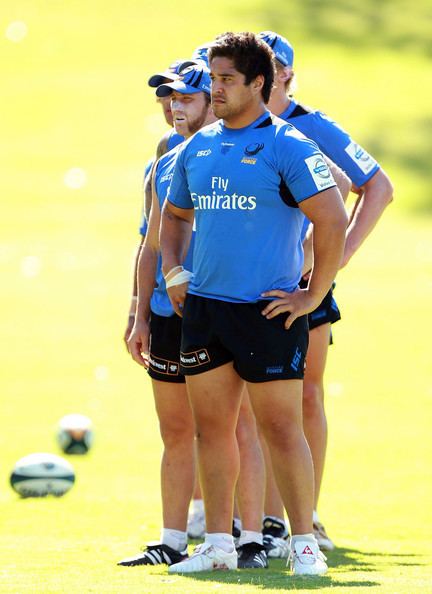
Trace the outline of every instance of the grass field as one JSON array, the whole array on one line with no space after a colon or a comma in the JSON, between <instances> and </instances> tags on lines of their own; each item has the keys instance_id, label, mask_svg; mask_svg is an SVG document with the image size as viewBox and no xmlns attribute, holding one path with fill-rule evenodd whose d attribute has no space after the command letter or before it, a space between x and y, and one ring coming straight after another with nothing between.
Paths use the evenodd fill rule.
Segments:
<instances>
[{"instance_id":1,"label":"grass field","mask_svg":"<svg viewBox=\"0 0 432 594\"><path fill-rule=\"evenodd\" d=\"M205 593L221 590L227 593L274 592L284 589L348 593L397 593L432 592L430 537L432 488L431 470L432 372L431 358L432 236L430 181L432 81L429 2L382 2L378 10L372 2L330 2L327 13L319 2L275 3L273 12L261 1L220 2L212 11L194 0L179 7L171 0L161 6L152 2L56 2L52 0L19 1L3 3L0 11L3 132L0 143L1 237L0 241L1 293L0 510L0 592L76 593L81 592ZM330 433L329 454L320 512L339 548L329 556L330 573L318 581L288 578L282 564L274 561L267 572L237 572L189 577L168 576L165 569L120 569L114 563L158 536L160 525L159 463L161 447L148 379L125 352L121 342L130 291L132 254L137 241L141 169L165 127L145 82L149 74L222 30L263 29L274 27L295 42L300 99L333 115L378 157L396 184L395 201L372 237L339 277L336 293L344 318L335 328L326 379ZM20 500L7 485L10 471L16 459L33 451L57 451L54 436L57 419L71 411L90 415L96 427L96 445L87 457L71 459L78 477L74 489L62 499ZM19 43L6 38L10 22L25 21L29 32ZM87 176L77 190L66 185L71 168L81 168Z\"/></svg>"}]
</instances>

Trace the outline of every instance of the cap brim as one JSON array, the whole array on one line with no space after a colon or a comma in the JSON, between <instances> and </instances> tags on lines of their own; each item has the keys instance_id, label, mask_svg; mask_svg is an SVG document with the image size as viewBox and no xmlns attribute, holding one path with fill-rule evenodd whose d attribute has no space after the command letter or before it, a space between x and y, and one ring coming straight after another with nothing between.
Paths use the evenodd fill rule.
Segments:
<instances>
[{"instance_id":1,"label":"cap brim","mask_svg":"<svg viewBox=\"0 0 432 594\"><path fill-rule=\"evenodd\" d=\"M172 81L174 81L177 76L172 71L168 70L163 72L154 74L149 78L148 83L149 86L155 88L166 82L167 80Z\"/></svg>"},{"instance_id":2,"label":"cap brim","mask_svg":"<svg viewBox=\"0 0 432 594\"><path fill-rule=\"evenodd\" d=\"M174 90L182 94L195 94L200 92L204 92L203 90L186 84L181 80L175 80L177 81L160 85L156 90L156 95L159 97L165 97L170 95Z\"/></svg>"}]
</instances>

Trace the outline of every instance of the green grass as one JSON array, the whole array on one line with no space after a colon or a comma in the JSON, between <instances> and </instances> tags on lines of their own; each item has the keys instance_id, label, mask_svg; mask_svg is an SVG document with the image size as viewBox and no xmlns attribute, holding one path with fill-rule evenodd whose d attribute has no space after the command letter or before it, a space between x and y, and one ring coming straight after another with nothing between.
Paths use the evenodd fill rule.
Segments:
<instances>
[{"instance_id":1,"label":"green grass","mask_svg":"<svg viewBox=\"0 0 432 594\"><path fill-rule=\"evenodd\" d=\"M321 2L276 3L270 14L267 2L221 2L210 9L201 2L175 3L78 1L67 4L41 0L3 4L0 15L2 29L15 18L27 21L29 36L19 44L0 39L3 108L0 177L2 199L0 258L2 285L1 297L0 516L0 592L104 592L274 592L283 589L384 593L432 592L430 540L432 383L430 357L432 277L432 249L430 211L431 74L426 2L418 2L405 12L406 2L380 3L380 24L370 25L373 4L330 3L326 15ZM138 240L139 190L142 167L165 127L145 82L150 73L225 29L262 29L275 27L295 42L300 99L328 111L377 156L396 184L395 201L372 237L338 279L337 294L344 320L335 326L326 379L330 443L320 514L340 547L328 559L332 570L320 581L288 578L280 562L272 562L268 572L238 572L189 577L168 576L165 569L119 569L114 563L158 536L161 516L158 471L161 447L148 379L124 352L121 342L129 300L132 252ZM90 415L96 427L96 444L88 457L72 459L78 478L73 490L62 499L20 500L8 486L8 475L17 458L34 451L57 451L54 436L57 419L71 411ZM79 191L64 187L63 174L73 166L85 168L89 182ZM30 257L38 258L34 276L25 276Z\"/></svg>"}]
</instances>

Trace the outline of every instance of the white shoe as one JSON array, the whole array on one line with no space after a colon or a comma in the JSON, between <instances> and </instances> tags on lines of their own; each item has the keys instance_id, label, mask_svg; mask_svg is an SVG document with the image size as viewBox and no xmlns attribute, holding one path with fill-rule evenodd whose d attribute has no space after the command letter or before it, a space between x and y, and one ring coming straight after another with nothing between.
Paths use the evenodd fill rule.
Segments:
<instances>
[{"instance_id":1,"label":"white shoe","mask_svg":"<svg viewBox=\"0 0 432 594\"><path fill-rule=\"evenodd\" d=\"M328 535L323 525L319 522L313 522L313 529L314 535L318 543L320 549L324 551L333 551L335 547L334 543L332 541Z\"/></svg>"},{"instance_id":2,"label":"white shoe","mask_svg":"<svg viewBox=\"0 0 432 594\"><path fill-rule=\"evenodd\" d=\"M237 563L238 557L235 548L232 552L228 552L207 542L205 542L196 548L193 554L187 559L181 562L169 566L168 573L188 573L218 570L230 570L237 569Z\"/></svg>"},{"instance_id":3,"label":"white shoe","mask_svg":"<svg viewBox=\"0 0 432 594\"><path fill-rule=\"evenodd\" d=\"M318 543L305 540L296 539L296 541L291 543L291 548L288 563L294 575L324 575L328 569L326 562L326 558L320 550L319 551Z\"/></svg>"},{"instance_id":4,"label":"white shoe","mask_svg":"<svg viewBox=\"0 0 432 594\"><path fill-rule=\"evenodd\" d=\"M268 558L284 558L286 559L289 555L289 551L290 549L288 540L270 535L271 534L267 534L263 536L263 544L265 548Z\"/></svg>"},{"instance_id":5,"label":"white shoe","mask_svg":"<svg viewBox=\"0 0 432 594\"><path fill-rule=\"evenodd\" d=\"M205 524L205 515L204 511L199 511L191 509L188 514L187 527L187 533L189 538L193 539L197 539L204 538L205 534L206 525Z\"/></svg>"}]
</instances>

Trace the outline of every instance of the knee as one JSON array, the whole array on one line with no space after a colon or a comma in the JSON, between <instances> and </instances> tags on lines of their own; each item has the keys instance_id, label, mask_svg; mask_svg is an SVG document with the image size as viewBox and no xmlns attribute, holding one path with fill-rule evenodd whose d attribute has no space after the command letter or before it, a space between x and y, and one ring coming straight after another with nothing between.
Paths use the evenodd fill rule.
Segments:
<instances>
[{"instance_id":1,"label":"knee","mask_svg":"<svg viewBox=\"0 0 432 594\"><path fill-rule=\"evenodd\" d=\"M323 401L324 391L322 383L315 382L311 381L305 381L303 385L303 413L305 417L312 417L318 414L322 414L324 409Z\"/></svg>"},{"instance_id":2,"label":"knee","mask_svg":"<svg viewBox=\"0 0 432 594\"><path fill-rule=\"evenodd\" d=\"M160 423L160 432L165 448L173 448L190 447L194 439L194 430L192 418L171 418Z\"/></svg>"},{"instance_id":3,"label":"knee","mask_svg":"<svg viewBox=\"0 0 432 594\"><path fill-rule=\"evenodd\" d=\"M240 415L237 423L236 432L236 436L238 444L240 450L246 449L250 449L251 447L255 447L258 442L258 438L257 429L256 425L255 418L250 416L244 416Z\"/></svg>"}]
</instances>

